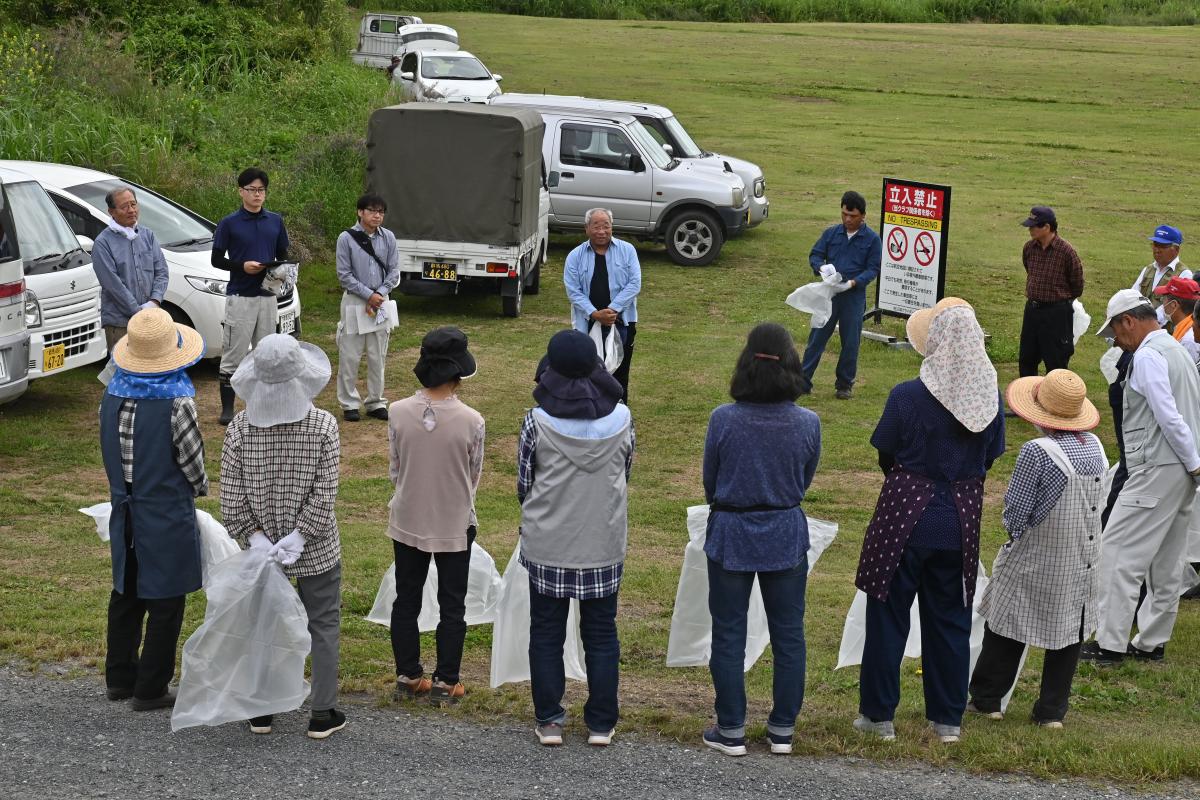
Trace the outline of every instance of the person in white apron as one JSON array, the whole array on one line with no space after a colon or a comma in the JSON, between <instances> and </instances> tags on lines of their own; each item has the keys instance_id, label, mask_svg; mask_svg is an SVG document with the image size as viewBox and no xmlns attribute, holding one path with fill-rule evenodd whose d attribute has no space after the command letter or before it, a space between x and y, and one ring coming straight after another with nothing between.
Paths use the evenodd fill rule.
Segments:
<instances>
[{"instance_id":1,"label":"person in white apron","mask_svg":"<svg viewBox=\"0 0 1200 800\"><path fill-rule=\"evenodd\" d=\"M1061 729L1082 644L1097 627L1096 601L1104 498L1103 475L1109 467L1101 443L1090 431L1099 423L1099 412L1086 396L1086 385L1075 372L1059 369L1043 377L1023 377L1008 385L1006 405L1044 434L1022 446L1006 493L1003 521L1010 538L999 550L979 609L986 622L982 650L969 687L972 700L967 710L995 719L1003 718L1001 701L1015 681L1026 646L1046 649L1039 697L1032 710L1033 721L1046 728Z\"/></svg>"}]
</instances>

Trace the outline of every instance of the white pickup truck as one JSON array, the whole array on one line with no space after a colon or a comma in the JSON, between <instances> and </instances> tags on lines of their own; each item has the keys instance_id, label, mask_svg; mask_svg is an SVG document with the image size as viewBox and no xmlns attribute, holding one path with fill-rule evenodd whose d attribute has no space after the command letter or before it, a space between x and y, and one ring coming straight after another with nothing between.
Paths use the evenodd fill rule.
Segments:
<instances>
[{"instance_id":1,"label":"white pickup truck","mask_svg":"<svg viewBox=\"0 0 1200 800\"><path fill-rule=\"evenodd\" d=\"M400 29L406 26L421 23L420 17L383 12L366 12L361 18L356 47L350 54L353 62L360 65L383 69L390 65L392 57L402 45L403 39Z\"/></svg>"}]
</instances>

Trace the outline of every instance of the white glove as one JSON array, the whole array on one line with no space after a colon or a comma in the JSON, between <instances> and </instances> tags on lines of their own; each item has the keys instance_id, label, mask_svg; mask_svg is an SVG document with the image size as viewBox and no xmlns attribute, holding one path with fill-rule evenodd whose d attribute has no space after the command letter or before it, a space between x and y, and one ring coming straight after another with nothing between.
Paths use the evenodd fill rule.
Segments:
<instances>
[{"instance_id":1,"label":"white glove","mask_svg":"<svg viewBox=\"0 0 1200 800\"><path fill-rule=\"evenodd\" d=\"M153 301L147 301L139 306L138 311L149 309L158 308L158 304Z\"/></svg>"},{"instance_id":2,"label":"white glove","mask_svg":"<svg viewBox=\"0 0 1200 800\"><path fill-rule=\"evenodd\" d=\"M852 288L852 281L844 281L834 284L834 289L835 293L841 293L846 291Z\"/></svg>"},{"instance_id":3,"label":"white glove","mask_svg":"<svg viewBox=\"0 0 1200 800\"><path fill-rule=\"evenodd\" d=\"M260 531L255 531L249 538L249 545L250 549L269 552L273 546L269 539Z\"/></svg>"},{"instance_id":4,"label":"white glove","mask_svg":"<svg viewBox=\"0 0 1200 800\"><path fill-rule=\"evenodd\" d=\"M284 566L291 566L298 560L304 550L305 540L297 528L280 540L269 550L269 556Z\"/></svg>"},{"instance_id":5,"label":"white glove","mask_svg":"<svg viewBox=\"0 0 1200 800\"><path fill-rule=\"evenodd\" d=\"M831 277L836 273L836 268L833 264L826 263L819 268L819 273L821 278L824 279Z\"/></svg>"}]
</instances>

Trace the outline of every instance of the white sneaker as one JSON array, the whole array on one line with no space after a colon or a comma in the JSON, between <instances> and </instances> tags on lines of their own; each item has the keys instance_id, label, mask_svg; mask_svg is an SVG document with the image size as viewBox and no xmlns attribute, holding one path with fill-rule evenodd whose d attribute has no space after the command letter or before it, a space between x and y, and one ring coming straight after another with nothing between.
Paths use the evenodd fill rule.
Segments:
<instances>
[{"instance_id":1,"label":"white sneaker","mask_svg":"<svg viewBox=\"0 0 1200 800\"><path fill-rule=\"evenodd\" d=\"M993 711L991 712L979 710L973 702L969 702L966 707L967 712L981 715L989 719L996 720L1004 720L1004 713L1001 711Z\"/></svg>"},{"instance_id":2,"label":"white sneaker","mask_svg":"<svg viewBox=\"0 0 1200 800\"><path fill-rule=\"evenodd\" d=\"M961 732L961 727L957 726L942 724L930 721L930 727L938 737L941 743L945 744L956 743L960 742Z\"/></svg>"},{"instance_id":3,"label":"white sneaker","mask_svg":"<svg viewBox=\"0 0 1200 800\"><path fill-rule=\"evenodd\" d=\"M889 721L875 722L864 716L860 716L853 723L853 727L860 732L876 736L885 741L894 741L896 738L893 721Z\"/></svg>"},{"instance_id":4,"label":"white sneaker","mask_svg":"<svg viewBox=\"0 0 1200 800\"><path fill-rule=\"evenodd\" d=\"M610 745L616 729L612 729L607 732L598 732L589 730L589 734L587 742L589 745L602 747Z\"/></svg>"},{"instance_id":5,"label":"white sneaker","mask_svg":"<svg viewBox=\"0 0 1200 800\"><path fill-rule=\"evenodd\" d=\"M540 724L535 727L535 733L541 745L546 746L558 746L562 745L563 741L562 735L563 731L562 724L552 722L550 723Z\"/></svg>"}]
</instances>

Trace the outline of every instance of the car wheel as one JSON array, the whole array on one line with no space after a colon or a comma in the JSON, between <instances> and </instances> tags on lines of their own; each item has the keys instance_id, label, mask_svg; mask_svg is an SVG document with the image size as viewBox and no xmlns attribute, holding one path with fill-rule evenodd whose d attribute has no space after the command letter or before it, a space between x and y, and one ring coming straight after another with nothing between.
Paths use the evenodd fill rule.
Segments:
<instances>
[{"instance_id":1,"label":"car wheel","mask_svg":"<svg viewBox=\"0 0 1200 800\"><path fill-rule=\"evenodd\" d=\"M515 318L520 316L521 310L523 291L522 281L516 281L517 287L517 293L513 296L502 296L502 310L505 317Z\"/></svg>"},{"instance_id":2,"label":"car wheel","mask_svg":"<svg viewBox=\"0 0 1200 800\"><path fill-rule=\"evenodd\" d=\"M538 295L540 291L540 272L544 258L541 258L531 272L524 289L524 293L530 295Z\"/></svg>"},{"instance_id":3,"label":"car wheel","mask_svg":"<svg viewBox=\"0 0 1200 800\"><path fill-rule=\"evenodd\" d=\"M669 221L666 231L665 242L668 256L674 263L684 266L702 266L710 264L718 255L724 243L724 233L717 217L710 212L699 209L691 209L679 213Z\"/></svg>"}]
</instances>

